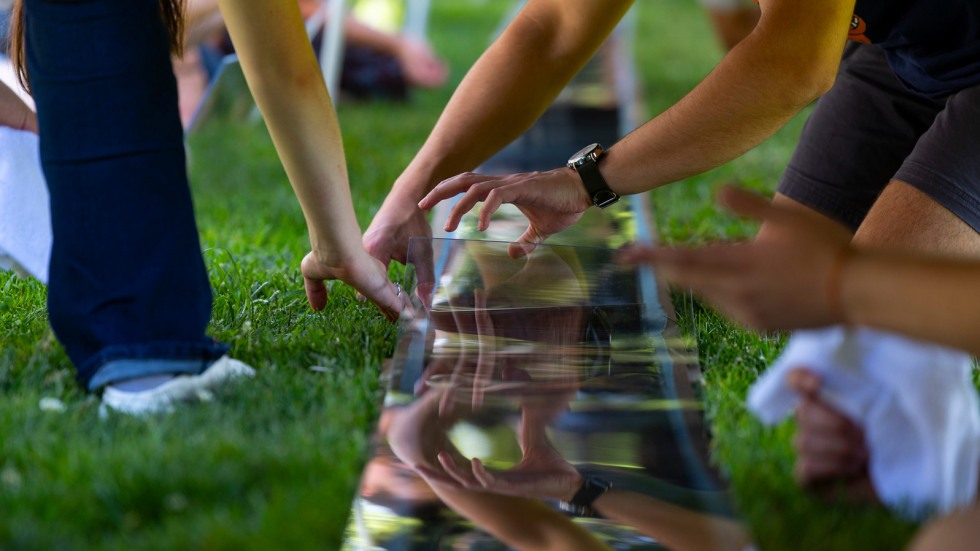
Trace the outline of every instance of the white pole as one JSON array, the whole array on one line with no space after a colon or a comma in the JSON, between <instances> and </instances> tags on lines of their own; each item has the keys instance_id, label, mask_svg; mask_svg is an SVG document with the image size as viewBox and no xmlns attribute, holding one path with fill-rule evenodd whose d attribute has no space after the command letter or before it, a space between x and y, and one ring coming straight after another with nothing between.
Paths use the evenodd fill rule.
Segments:
<instances>
[{"instance_id":1,"label":"white pole","mask_svg":"<svg viewBox=\"0 0 980 551\"><path fill-rule=\"evenodd\" d=\"M339 96L339 84L344 47L344 25L347 13L347 0L329 0L329 7L320 50L320 63L326 85L334 104Z\"/></svg>"},{"instance_id":2,"label":"white pole","mask_svg":"<svg viewBox=\"0 0 980 551\"><path fill-rule=\"evenodd\" d=\"M403 27L403 33L407 36L417 39L422 40L426 39L428 19L431 2L430 0L406 0L407 10Z\"/></svg>"}]
</instances>

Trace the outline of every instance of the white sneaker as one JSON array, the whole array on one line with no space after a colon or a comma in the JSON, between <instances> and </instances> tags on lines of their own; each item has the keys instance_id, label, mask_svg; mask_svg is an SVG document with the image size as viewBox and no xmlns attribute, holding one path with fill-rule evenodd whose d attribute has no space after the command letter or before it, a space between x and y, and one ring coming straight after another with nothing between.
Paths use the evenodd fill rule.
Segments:
<instances>
[{"instance_id":1,"label":"white sneaker","mask_svg":"<svg viewBox=\"0 0 980 551\"><path fill-rule=\"evenodd\" d=\"M210 390L219 387L224 383L231 380L254 376L255 369L226 355L220 358L199 375L180 375L156 387L142 391L130 392L119 390L110 385L104 389L102 396L102 404L114 410L131 415L141 416L153 413L171 411L175 403L185 401L208 401L212 399Z\"/></svg>"}]
</instances>

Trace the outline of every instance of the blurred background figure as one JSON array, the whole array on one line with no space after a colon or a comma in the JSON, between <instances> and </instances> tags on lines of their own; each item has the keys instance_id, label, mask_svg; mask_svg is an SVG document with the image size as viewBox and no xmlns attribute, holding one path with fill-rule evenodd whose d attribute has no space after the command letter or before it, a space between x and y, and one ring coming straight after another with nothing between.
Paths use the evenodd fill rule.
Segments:
<instances>
[{"instance_id":1,"label":"blurred background figure","mask_svg":"<svg viewBox=\"0 0 980 551\"><path fill-rule=\"evenodd\" d=\"M749 34L755 28L761 12L757 3L752 0L699 0L705 8L719 42L726 51L730 50Z\"/></svg>"},{"instance_id":2,"label":"blurred background figure","mask_svg":"<svg viewBox=\"0 0 980 551\"><path fill-rule=\"evenodd\" d=\"M373 21L359 20L357 13L364 13L370 17L377 11L360 11L348 15L344 25L345 44L340 89L345 98L361 100L406 100L412 87L435 88L444 85L448 76L448 67L444 60L435 54L427 41L386 29L391 24L379 17L380 27L376 27ZM226 30L215 0L189 0L187 8L187 28L184 59L174 59L174 71L178 81L181 117L185 127L190 121L223 57L235 52ZM299 0L301 11L308 23L307 28L314 29L311 36L315 51L319 53L324 25L312 24L318 19L323 20L329 0Z\"/></svg>"}]
</instances>

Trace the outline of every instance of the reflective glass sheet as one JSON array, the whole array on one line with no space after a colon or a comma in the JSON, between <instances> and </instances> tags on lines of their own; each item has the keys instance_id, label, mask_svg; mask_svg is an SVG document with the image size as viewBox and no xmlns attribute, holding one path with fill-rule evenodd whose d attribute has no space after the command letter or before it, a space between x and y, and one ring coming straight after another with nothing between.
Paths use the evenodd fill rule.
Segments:
<instances>
[{"instance_id":1,"label":"reflective glass sheet","mask_svg":"<svg viewBox=\"0 0 980 551\"><path fill-rule=\"evenodd\" d=\"M708 441L699 394L700 373L692 340L679 333L671 309L650 270L616 265L614 249L540 245L525 255L507 243L448 239L412 239L404 288L411 296L417 315L402 321L396 352L386 372L387 395L348 531L347 549L433 550L440 549L580 549L743 549L748 542L731 506L728 493L707 459ZM567 512L562 508L580 486L582 476L613 487L594 501L592 511Z\"/></svg>"}]
</instances>

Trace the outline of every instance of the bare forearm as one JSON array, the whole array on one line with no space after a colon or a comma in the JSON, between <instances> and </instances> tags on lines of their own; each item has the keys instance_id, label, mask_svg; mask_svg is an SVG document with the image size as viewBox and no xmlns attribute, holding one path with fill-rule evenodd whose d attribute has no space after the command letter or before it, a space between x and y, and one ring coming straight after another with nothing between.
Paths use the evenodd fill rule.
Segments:
<instances>
[{"instance_id":1,"label":"bare forearm","mask_svg":"<svg viewBox=\"0 0 980 551\"><path fill-rule=\"evenodd\" d=\"M400 190L410 187L416 201L443 179L474 168L521 134L540 116L565 85L593 54L632 2L621 0L602 2L557 0L532 0L500 37L474 65L456 91L422 149L398 183Z\"/></svg>"},{"instance_id":2,"label":"bare forearm","mask_svg":"<svg viewBox=\"0 0 980 551\"><path fill-rule=\"evenodd\" d=\"M980 285L980 264L975 262L904 257L877 252L859 252L848 261L841 274L841 300L847 320L851 323L876 327L906 334L913 337L943 344L980 355L980 294L977 290Z\"/></svg>"},{"instance_id":3,"label":"bare forearm","mask_svg":"<svg viewBox=\"0 0 980 551\"><path fill-rule=\"evenodd\" d=\"M33 132L37 132L37 128L36 117L29 107L19 98L15 92L8 87L2 82L0 82L0 126L6 126L20 130L28 130Z\"/></svg>"},{"instance_id":4,"label":"bare forearm","mask_svg":"<svg viewBox=\"0 0 980 551\"><path fill-rule=\"evenodd\" d=\"M269 1L257 5L247 0L221 0L221 5L229 31L235 42L249 86L264 117L287 174L301 205L309 227L311 242L315 251L343 256L348 249L359 245L360 232L354 215L338 121L313 53L305 34L298 6L293 0Z\"/></svg>"},{"instance_id":5,"label":"bare forearm","mask_svg":"<svg viewBox=\"0 0 980 551\"><path fill-rule=\"evenodd\" d=\"M689 94L672 107L612 147L602 165L603 174L613 189L622 194L638 193L703 172L736 158L770 136L833 83L846 37L847 21L853 9L853 2L832 2L815 7L800 4L789 9L781 5L768 5L755 31L728 54L715 69ZM801 12L815 9L823 12L812 17L809 29Z\"/></svg>"}]
</instances>

